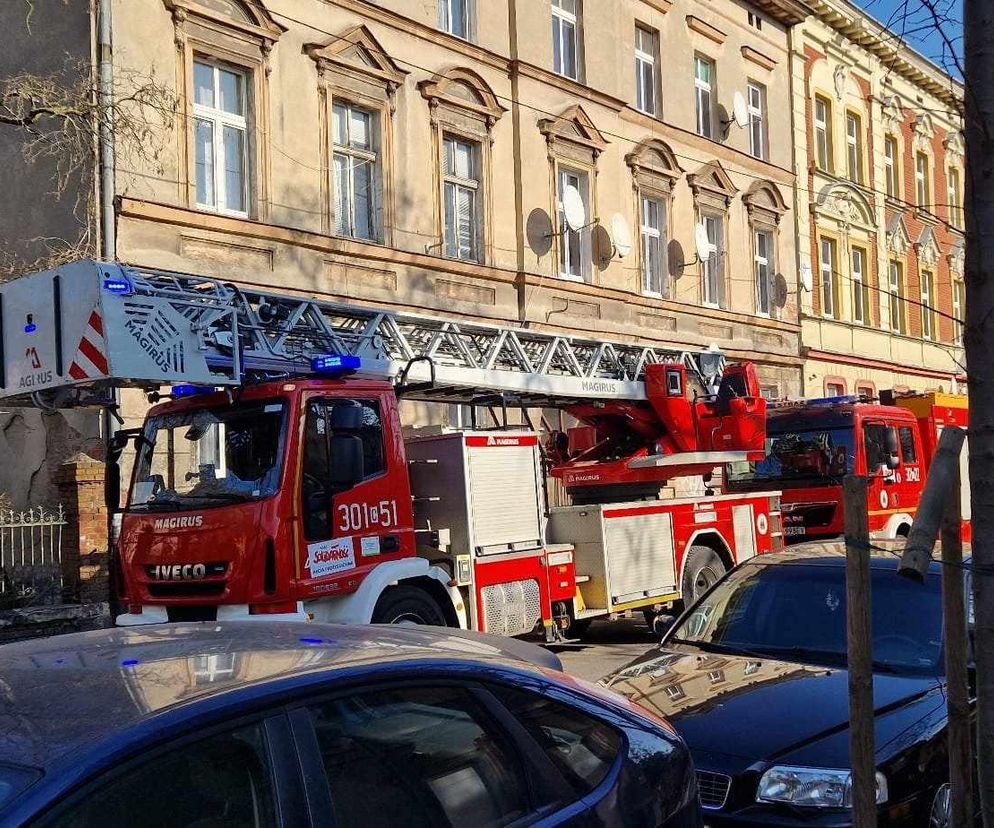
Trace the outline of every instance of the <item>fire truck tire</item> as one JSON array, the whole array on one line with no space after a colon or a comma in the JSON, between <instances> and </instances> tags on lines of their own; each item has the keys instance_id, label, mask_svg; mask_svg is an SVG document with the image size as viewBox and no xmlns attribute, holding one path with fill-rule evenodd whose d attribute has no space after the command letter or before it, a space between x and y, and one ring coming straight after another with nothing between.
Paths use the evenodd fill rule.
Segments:
<instances>
[{"instance_id":1,"label":"fire truck tire","mask_svg":"<svg viewBox=\"0 0 994 828\"><path fill-rule=\"evenodd\" d=\"M378 601L372 615L372 623L399 624L406 623L439 626L447 626L444 613L431 596L418 587L399 585L385 591Z\"/></svg>"},{"instance_id":2,"label":"fire truck tire","mask_svg":"<svg viewBox=\"0 0 994 828\"><path fill-rule=\"evenodd\" d=\"M684 561L681 587L682 591L684 607L688 607L693 603L717 581L725 574L726 567L719 554L710 547L699 545L692 545L689 550Z\"/></svg>"}]
</instances>

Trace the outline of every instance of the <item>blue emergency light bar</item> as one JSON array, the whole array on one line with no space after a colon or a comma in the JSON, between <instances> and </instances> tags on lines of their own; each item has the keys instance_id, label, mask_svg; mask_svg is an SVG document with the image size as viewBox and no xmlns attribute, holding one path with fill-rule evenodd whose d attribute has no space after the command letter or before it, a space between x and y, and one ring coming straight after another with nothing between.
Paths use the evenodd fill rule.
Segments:
<instances>
[{"instance_id":1,"label":"blue emergency light bar","mask_svg":"<svg viewBox=\"0 0 994 828\"><path fill-rule=\"evenodd\" d=\"M361 360L359 356L345 354L347 355L322 355L313 358L311 362L312 372L327 376L337 376L358 371L361 366Z\"/></svg>"},{"instance_id":2,"label":"blue emergency light bar","mask_svg":"<svg viewBox=\"0 0 994 828\"><path fill-rule=\"evenodd\" d=\"M130 280L123 278L105 278L103 282L103 288L108 292L124 296L131 296L134 292L134 287Z\"/></svg>"},{"instance_id":3,"label":"blue emergency light bar","mask_svg":"<svg viewBox=\"0 0 994 828\"><path fill-rule=\"evenodd\" d=\"M797 400L786 400L773 402L768 405L768 409L783 409L798 408L810 406L825 406L847 404L852 404L861 402L863 398L853 395Z\"/></svg>"},{"instance_id":4,"label":"blue emergency light bar","mask_svg":"<svg viewBox=\"0 0 994 828\"><path fill-rule=\"evenodd\" d=\"M214 387L193 385L189 384L177 385L172 387L171 394L174 398L180 398L193 396L201 394L207 394L214 393L216 389Z\"/></svg>"}]
</instances>

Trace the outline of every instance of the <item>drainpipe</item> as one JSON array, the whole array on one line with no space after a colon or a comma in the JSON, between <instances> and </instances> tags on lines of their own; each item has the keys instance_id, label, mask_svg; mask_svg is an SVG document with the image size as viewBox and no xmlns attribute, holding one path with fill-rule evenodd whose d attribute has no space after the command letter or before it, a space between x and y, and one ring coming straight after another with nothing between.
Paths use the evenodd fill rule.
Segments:
<instances>
[{"instance_id":1,"label":"drainpipe","mask_svg":"<svg viewBox=\"0 0 994 828\"><path fill-rule=\"evenodd\" d=\"M112 0L98 0L98 93L100 121L98 125L99 147L99 177L101 256L104 260L113 261L116 256L116 233L114 204L115 188L115 162L112 108L114 103L112 31Z\"/></svg>"}]
</instances>

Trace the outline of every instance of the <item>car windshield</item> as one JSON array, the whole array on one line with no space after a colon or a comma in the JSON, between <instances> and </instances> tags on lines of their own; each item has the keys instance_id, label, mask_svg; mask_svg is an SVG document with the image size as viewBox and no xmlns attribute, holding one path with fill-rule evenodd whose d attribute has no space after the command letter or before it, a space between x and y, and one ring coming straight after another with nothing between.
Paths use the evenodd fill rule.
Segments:
<instances>
[{"instance_id":1,"label":"car windshield","mask_svg":"<svg viewBox=\"0 0 994 828\"><path fill-rule=\"evenodd\" d=\"M128 509L146 511L164 511L215 506L261 499L275 494L279 483L285 427L285 407L281 402L202 409L153 417L147 422L139 446Z\"/></svg>"},{"instance_id":2,"label":"car windshield","mask_svg":"<svg viewBox=\"0 0 994 828\"><path fill-rule=\"evenodd\" d=\"M759 462L743 462L731 464L727 474L730 487L746 488L753 486L781 488L785 487L837 483L846 475L853 473L855 465L855 435L852 427L830 427L775 430L768 433L765 445L765 457Z\"/></svg>"},{"instance_id":3,"label":"car windshield","mask_svg":"<svg viewBox=\"0 0 994 828\"><path fill-rule=\"evenodd\" d=\"M847 658L846 588L845 565L809 563L754 563L739 567L702 599L666 640L694 644L705 650L774 658L827 666L845 666ZM928 574L924 585L898 575L895 568L874 568L871 573L873 656L876 671L933 676L942 672L942 616L940 575Z\"/></svg>"}]
</instances>

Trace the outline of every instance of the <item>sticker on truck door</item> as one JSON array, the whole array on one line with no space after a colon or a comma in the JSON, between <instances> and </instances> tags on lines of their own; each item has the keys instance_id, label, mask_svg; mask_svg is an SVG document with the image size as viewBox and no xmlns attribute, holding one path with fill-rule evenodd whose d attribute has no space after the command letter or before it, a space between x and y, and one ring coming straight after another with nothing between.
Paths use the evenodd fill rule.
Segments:
<instances>
[{"instance_id":1,"label":"sticker on truck door","mask_svg":"<svg viewBox=\"0 0 994 828\"><path fill-rule=\"evenodd\" d=\"M306 566L310 571L311 577L316 578L322 577L355 568L354 547L352 537L345 537L309 544Z\"/></svg>"}]
</instances>

